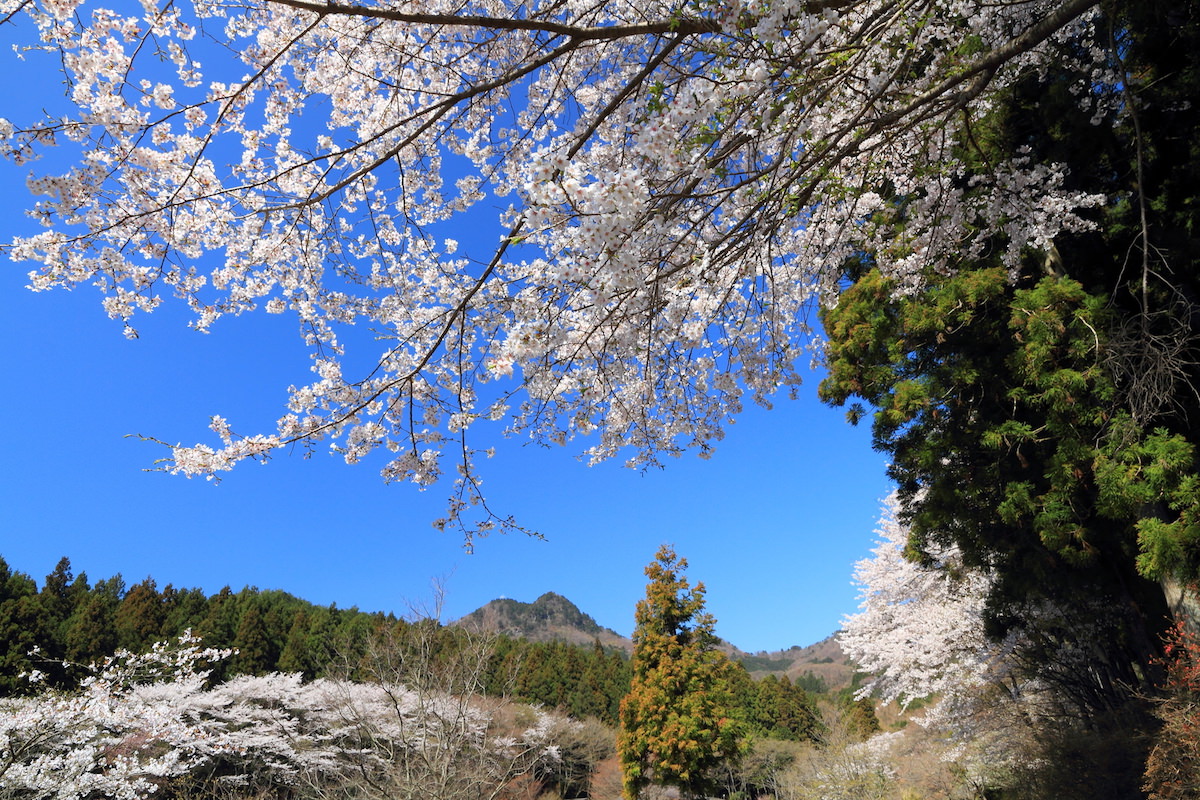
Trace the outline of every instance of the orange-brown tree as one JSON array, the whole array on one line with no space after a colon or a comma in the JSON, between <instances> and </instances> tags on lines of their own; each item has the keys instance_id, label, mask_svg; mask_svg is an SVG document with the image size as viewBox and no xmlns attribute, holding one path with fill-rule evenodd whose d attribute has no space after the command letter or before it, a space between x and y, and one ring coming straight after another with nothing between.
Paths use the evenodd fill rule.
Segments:
<instances>
[{"instance_id":1,"label":"orange-brown tree","mask_svg":"<svg viewBox=\"0 0 1200 800\"><path fill-rule=\"evenodd\" d=\"M715 647L714 618L704 611L704 586L699 583L692 587L682 573L687 569L687 560L678 558L671 546L663 545L645 571L650 580L645 598L637 604L631 689L621 704L618 750L626 799L635 800L647 785L677 786L684 798L701 795L716 784L718 766L738 761L742 752L745 725L733 712L733 699L728 683L731 664Z\"/></svg>"}]
</instances>

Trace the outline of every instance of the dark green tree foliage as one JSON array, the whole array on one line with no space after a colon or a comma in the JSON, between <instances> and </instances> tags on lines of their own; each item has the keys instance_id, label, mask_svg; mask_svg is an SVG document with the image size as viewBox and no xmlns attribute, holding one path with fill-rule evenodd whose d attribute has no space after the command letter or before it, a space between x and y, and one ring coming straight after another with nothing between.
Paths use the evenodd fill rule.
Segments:
<instances>
[{"instance_id":1,"label":"dark green tree foliage","mask_svg":"<svg viewBox=\"0 0 1200 800\"><path fill-rule=\"evenodd\" d=\"M778 677L771 675L756 682L751 720L756 729L769 738L798 741L818 741L823 727L815 702L804 689L794 685L787 676Z\"/></svg>"},{"instance_id":2,"label":"dark green tree foliage","mask_svg":"<svg viewBox=\"0 0 1200 800\"><path fill-rule=\"evenodd\" d=\"M843 691L838 696L838 709L842 716L843 723L848 733L857 740L864 741L881 731L881 726L875 708L874 701L868 697L855 699L853 691Z\"/></svg>"},{"instance_id":3,"label":"dark green tree foliage","mask_svg":"<svg viewBox=\"0 0 1200 800\"><path fill-rule=\"evenodd\" d=\"M629 690L629 661L620 651L606 651L597 641L591 647L555 642L537 642L502 636L495 641L485 679L485 693L495 695L511 696L516 699L558 709L578 719L594 717L608 725L617 725L619 702Z\"/></svg>"},{"instance_id":4,"label":"dark green tree foliage","mask_svg":"<svg viewBox=\"0 0 1200 800\"><path fill-rule=\"evenodd\" d=\"M169 583L162 592L162 600L165 612L163 627L163 635L170 637L178 636L187 630L197 631L207 611L208 598L201 589L178 589Z\"/></svg>"},{"instance_id":5,"label":"dark green tree foliage","mask_svg":"<svg viewBox=\"0 0 1200 800\"><path fill-rule=\"evenodd\" d=\"M69 619L80 597L87 592L86 576L74 577L69 559L63 557L57 564L54 570L46 576L37 597L37 628L39 669L46 674L46 681L53 686L64 686L68 681L68 669L63 663L66 656L65 635Z\"/></svg>"},{"instance_id":6,"label":"dark green tree foliage","mask_svg":"<svg viewBox=\"0 0 1200 800\"><path fill-rule=\"evenodd\" d=\"M311 605L285 592L277 590L264 590L248 587L237 594L237 604L239 615L233 646L240 651L234 659L233 665L234 671L254 674L259 674L276 670L290 633L296 612ZM356 612L352 612L355 616L367 617Z\"/></svg>"},{"instance_id":7,"label":"dark green tree foliage","mask_svg":"<svg viewBox=\"0 0 1200 800\"><path fill-rule=\"evenodd\" d=\"M727 675L727 683L736 713L756 739L774 739L790 741L820 741L824 728L815 700L801 687L793 684L787 676L770 675L755 681L747 671L744 662L732 662Z\"/></svg>"},{"instance_id":8,"label":"dark green tree foliage","mask_svg":"<svg viewBox=\"0 0 1200 800\"><path fill-rule=\"evenodd\" d=\"M160 593L152 577L128 589L119 575L89 586L85 575L73 577L68 559L62 559L40 589L30 576L14 571L0 558L0 696L24 693L31 687L21 675L35 668L46 674L50 686L69 687L80 675L63 664L90 664L122 648L138 651L192 629L213 647L237 647L242 651L236 658L217 663L214 677L219 680L241 672L300 671L310 678L319 677L353 653L353 647L343 647L341 642L359 643L395 618L385 615L317 607L282 591L261 591L249 587L235 594L227 587L209 598L201 589L177 589L169 585ZM296 624L301 615L309 622Z\"/></svg>"},{"instance_id":9,"label":"dark green tree foliage","mask_svg":"<svg viewBox=\"0 0 1200 800\"><path fill-rule=\"evenodd\" d=\"M77 604L68 620L64 638L67 660L72 663L85 665L95 663L118 649L118 638L116 622L116 611L120 604L124 588L122 579L116 577L96 584Z\"/></svg>"},{"instance_id":10,"label":"dark green tree foliage","mask_svg":"<svg viewBox=\"0 0 1200 800\"><path fill-rule=\"evenodd\" d=\"M122 599L116 611L114 620L117 631L118 646L134 652L141 652L164 637L167 610L154 580L148 578L129 589Z\"/></svg>"},{"instance_id":11,"label":"dark green tree foliage","mask_svg":"<svg viewBox=\"0 0 1200 800\"><path fill-rule=\"evenodd\" d=\"M629 677L628 661L615 652L607 653L597 640L590 650L580 649L581 670L579 678L568 696L567 710L570 715L579 719L594 717L612 725L617 723L620 699L629 691Z\"/></svg>"},{"instance_id":12,"label":"dark green tree foliage","mask_svg":"<svg viewBox=\"0 0 1200 800\"><path fill-rule=\"evenodd\" d=\"M303 646L307 653L308 663L319 672L322 665L333 663L337 658L336 642L337 630L337 609L330 607L315 607L310 612L308 628Z\"/></svg>"},{"instance_id":13,"label":"dark green tree foliage","mask_svg":"<svg viewBox=\"0 0 1200 800\"><path fill-rule=\"evenodd\" d=\"M714 619L704 611L704 585L691 586L682 573L688 564L668 546L663 546L645 572L649 580L646 596L637 606L631 688L621 705L618 752L626 798L635 800L647 785L676 786L684 797L702 796L720 785L720 768L737 763L743 751L745 726L739 719L729 683L733 665L715 648Z\"/></svg>"},{"instance_id":14,"label":"dark green tree foliage","mask_svg":"<svg viewBox=\"0 0 1200 800\"><path fill-rule=\"evenodd\" d=\"M990 259L961 264L953 275L929 274L922 290L905 294L875 269L870 252L848 266L843 293L822 316L829 339L829 375L820 388L823 399L841 405L857 397L874 408L874 445L888 454L912 532L911 555L921 559L929 542L956 544L970 565L989 568L998 580L989 608L995 633L1021 624L1028 604L1049 599L1076 625L1094 622L1097 684L1113 689L1092 694L1096 703L1109 703L1120 686L1145 686L1156 674L1157 635L1167 617L1158 579L1194 580L1200 572L1200 487L1196 449L1200 416L1200 311L1200 203L1196 201L1200 45L1198 4L1131 1L1104 5L1124 73L1119 85L1093 87L1112 94L1126 122L1117 128L1093 127L1070 89L1081 78L1068 70L1027 78L990 117L974 123L975 136L961 147L981 170L1022 151L1035 163L1067 163L1070 186L1107 197L1091 233L1059 236L1050 252L1030 252L1015 275ZM896 197L893 224L902 227L904 198ZM852 421L866 413L862 405L850 404Z\"/></svg>"},{"instance_id":15,"label":"dark green tree foliage","mask_svg":"<svg viewBox=\"0 0 1200 800\"><path fill-rule=\"evenodd\" d=\"M309 630L310 616L307 609L301 608L295 612L277 665L280 671L288 673L302 673L308 680L316 676L317 666L313 661L306 645Z\"/></svg>"},{"instance_id":16,"label":"dark green tree foliage","mask_svg":"<svg viewBox=\"0 0 1200 800\"><path fill-rule=\"evenodd\" d=\"M37 583L26 574L11 571L7 563L0 558L0 642L4 642L4 649L0 656L0 691L4 694L18 694L28 692L29 684L20 675L35 667L28 654L33 648L42 647L45 640L42 610L37 601Z\"/></svg>"},{"instance_id":17,"label":"dark green tree foliage","mask_svg":"<svg viewBox=\"0 0 1200 800\"><path fill-rule=\"evenodd\" d=\"M824 678L808 670L797 676L793 682L795 687L803 690L810 695L815 694L826 694L829 690L828 685Z\"/></svg>"},{"instance_id":18,"label":"dark green tree foliage","mask_svg":"<svg viewBox=\"0 0 1200 800\"><path fill-rule=\"evenodd\" d=\"M54 640L60 640L63 626L65 625L80 597L88 591L86 575L81 575L78 579L74 577L69 559L64 557L57 564L54 571L47 575L37 597L45 615L45 623ZM51 656L62 656L61 652L54 652Z\"/></svg>"},{"instance_id":19,"label":"dark green tree foliage","mask_svg":"<svg viewBox=\"0 0 1200 800\"><path fill-rule=\"evenodd\" d=\"M272 651L265 622L258 608L252 605L242 614L234 640L234 647L237 651L233 658L233 670L238 673L256 675L264 674L272 669L276 660Z\"/></svg>"},{"instance_id":20,"label":"dark green tree foliage","mask_svg":"<svg viewBox=\"0 0 1200 800\"><path fill-rule=\"evenodd\" d=\"M227 648L232 646L240 619L240 611L238 607L238 598L227 584L216 594L209 598L206 612L196 632L210 647Z\"/></svg>"}]
</instances>

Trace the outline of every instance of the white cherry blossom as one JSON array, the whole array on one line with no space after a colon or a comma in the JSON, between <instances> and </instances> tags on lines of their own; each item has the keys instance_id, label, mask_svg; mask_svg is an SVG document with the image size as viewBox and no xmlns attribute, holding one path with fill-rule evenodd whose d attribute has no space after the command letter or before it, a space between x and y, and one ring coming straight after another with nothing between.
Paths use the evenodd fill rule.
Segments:
<instances>
[{"instance_id":1,"label":"white cherry blossom","mask_svg":"<svg viewBox=\"0 0 1200 800\"><path fill-rule=\"evenodd\" d=\"M445 472L456 474L446 523L467 524L472 507L493 523L475 479L472 427L503 405L509 431L550 443L587 436L582 455L592 461L623 455L636 467L691 449L707 454L747 399L762 403L795 385L813 342L809 319L822 294L834 289L844 259L865 249L878 254L881 267L910 287L924 268L947 269L1005 237L1007 260L1084 224L1076 212L1099 199L1066 190L1061 170L1014 159L968 185L952 148L963 125L987 113L996 94L1019 76L1073 52L1091 53L1101 66L1108 50L1095 0L1029 0L991 4L957 0L758 0L735 2L491 0L351 3L304 0L209 0L108 9L72 0L28 0L2 12L31 24L44 49L60 54L71 87L67 103L43 119L0 121L0 151L25 164L56 144L68 149L71 168L34 170L34 215L47 229L9 243L8 256L33 264L29 285L38 290L95 284L107 309L135 337L138 316L174 302L189 308L193 327L206 332L230 314L294 314L315 361L313 382L293 387L277 429L171 449L170 471L207 477L297 443L325 441L351 462L382 452L384 478L427 486ZM382 337L367 369L342 367L347 348L367 348L350 326L370 327ZM496 229L484 246L457 241L464 226ZM880 192L905 195L903 233L890 224L898 211ZM450 451L459 469L439 466Z\"/></svg>"}]
</instances>

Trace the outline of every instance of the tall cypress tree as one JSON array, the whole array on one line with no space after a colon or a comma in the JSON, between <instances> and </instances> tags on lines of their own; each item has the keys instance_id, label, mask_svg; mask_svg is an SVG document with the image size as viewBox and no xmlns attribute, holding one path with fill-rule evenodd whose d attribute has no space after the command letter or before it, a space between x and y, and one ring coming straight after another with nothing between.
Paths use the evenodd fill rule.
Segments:
<instances>
[{"instance_id":1,"label":"tall cypress tree","mask_svg":"<svg viewBox=\"0 0 1200 800\"><path fill-rule=\"evenodd\" d=\"M649 580L645 599L637 604L631 688L620 707L618 750L626 799L635 800L643 789L651 784L677 787L685 798L700 796L717 785L716 767L740 760L744 725L736 717L728 684L730 663L715 647L714 618L704 611L704 584L692 587L683 575L688 563L665 544L645 571Z\"/></svg>"},{"instance_id":2,"label":"tall cypress tree","mask_svg":"<svg viewBox=\"0 0 1200 800\"><path fill-rule=\"evenodd\" d=\"M235 636L233 645L237 652L232 661L232 670L238 673L260 675L272 670L276 660L271 650L263 617L257 605L251 605L243 614Z\"/></svg>"},{"instance_id":3,"label":"tall cypress tree","mask_svg":"<svg viewBox=\"0 0 1200 800\"><path fill-rule=\"evenodd\" d=\"M305 608L300 608L294 613L284 646L281 652L278 664L279 671L288 673L297 672L302 673L308 679L315 677L316 671L315 666L312 662L306 646L309 624L309 614Z\"/></svg>"},{"instance_id":4,"label":"tall cypress tree","mask_svg":"<svg viewBox=\"0 0 1200 800\"><path fill-rule=\"evenodd\" d=\"M67 657L70 662L84 665L98 661L116 651L118 643L115 621L115 615L121 599L111 582L101 582L96 585L76 607L74 612L67 622L64 639Z\"/></svg>"},{"instance_id":5,"label":"tall cypress tree","mask_svg":"<svg viewBox=\"0 0 1200 800\"><path fill-rule=\"evenodd\" d=\"M125 595L116 611L114 620L119 647L140 653L162 637L167 610L154 580L148 576L145 580L131 587Z\"/></svg>"},{"instance_id":6,"label":"tall cypress tree","mask_svg":"<svg viewBox=\"0 0 1200 800\"><path fill-rule=\"evenodd\" d=\"M163 637L177 637L187 630L198 632L208 609L208 598L200 588L178 589L169 583L162 591L162 601L165 612L163 624Z\"/></svg>"}]
</instances>

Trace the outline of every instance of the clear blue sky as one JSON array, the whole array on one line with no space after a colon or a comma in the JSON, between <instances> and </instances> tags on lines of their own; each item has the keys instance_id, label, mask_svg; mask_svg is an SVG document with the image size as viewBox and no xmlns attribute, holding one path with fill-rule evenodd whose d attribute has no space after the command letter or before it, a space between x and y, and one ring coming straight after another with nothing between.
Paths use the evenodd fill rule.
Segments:
<instances>
[{"instance_id":1,"label":"clear blue sky","mask_svg":"<svg viewBox=\"0 0 1200 800\"><path fill-rule=\"evenodd\" d=\"M139 321L140 340L125 340L120 323L106 318L93 289L35 294L25 290L27 264L0 265L0 336L9 348L0 413L8 425L0 465L0 554L12 567L41 579L64 554L94 581L120 572L130 584L145 578L215 592L225 585L281 589L317 603L403 613L410 602L428 603L433 580L445 580L445 619L453 619L500 595L529 602L548 590L565 595L604 625L628 636L645 582L642 570L665 541L690 561L690 578L705 582L718 634L747 651L809 644L829 635L856 605L852 563L868 555L881 500L887 491L883 457L871 451L867 428L851 429L840 410L823 407L815 400L815 374L794 403L781 398L772 411L749 407L708 462L689 455L645 475L611 464L588 468L574 458L580 446L544 450L513 438L483 468L492 508L543 534L546 540L501 535L484 540L467 556L456 533L437 533L429 523L443 512L444 496L438 486L420 494L408 485L385 486L372 465L348 466L331 455L279 457L266 465L244 464L219 485L146 471L163 452L126 434L139 433L188 444L210 440L208 417L220 413L245 433L270 428L283 410L287 385L309 381L308 356L290 320L278 317L223 319L207 337L186 329L186 315L170 305ZM0 116L20 120L26 108L52 102L57 79L42 60L18 77L9 71L12 28L0 29L0 51L7 77L0 85ZM22 181L29 168L0 164L0 240L31 227L19 214L29 201Z\"/></svg>"}]
</instances>

